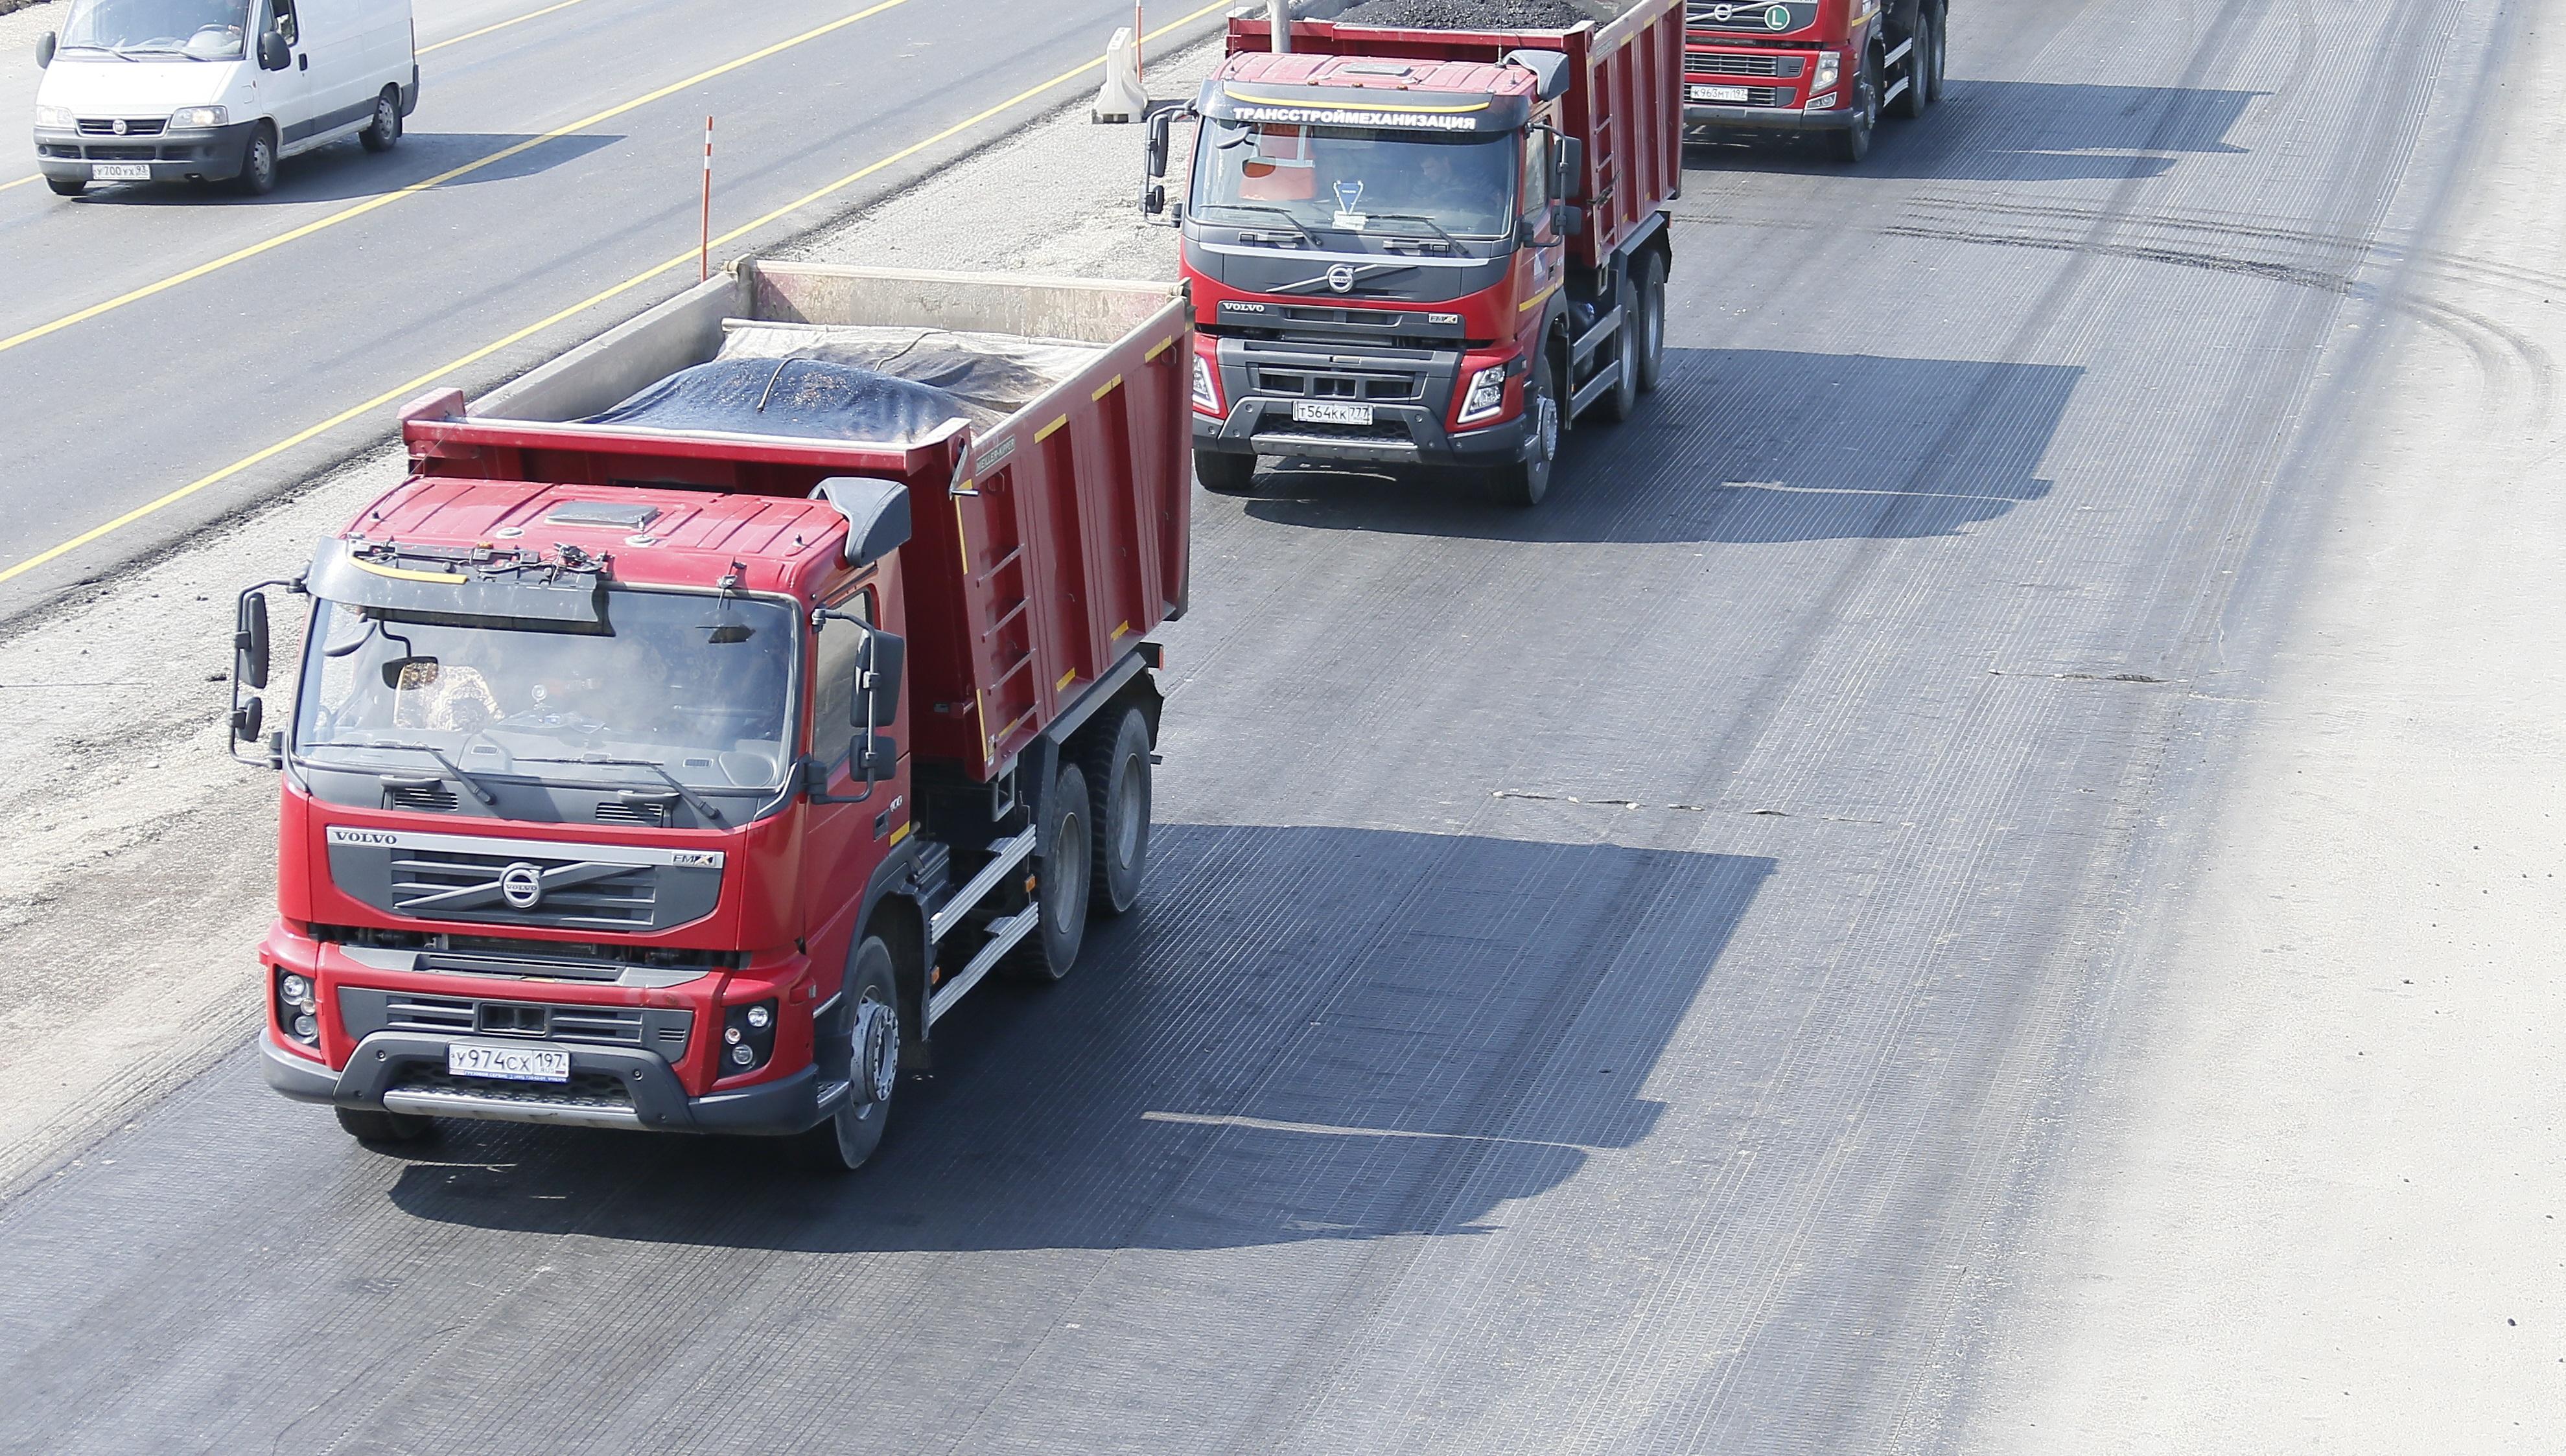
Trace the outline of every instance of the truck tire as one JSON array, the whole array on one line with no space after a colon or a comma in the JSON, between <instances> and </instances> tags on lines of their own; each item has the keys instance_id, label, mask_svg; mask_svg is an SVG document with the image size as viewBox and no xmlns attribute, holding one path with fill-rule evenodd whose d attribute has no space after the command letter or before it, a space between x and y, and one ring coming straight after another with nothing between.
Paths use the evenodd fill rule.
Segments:
<instances>
[{"instance_id":1,"label":"truck tire","mask_svg":"<svg viewBox=\"0 0 2566 1456\"><path fill-rule=\"evenodd\" d=\"M1903 120L1914 121L1922 119L1931 100L1927 79L1933 49L1937 41L1937 22L1933 9L1929 5L1920 7L1909 53L1902 66L1902 72L1909 85L1893 105L1894 114Z\"/></svg>"},{"instance_id":2,"label":"truck tire","mask_svg":"<svg viewBox=\"0 0 2566 1456\"><path fill-rule=\"evenodd\" d=\"M1925 73L1927 105L1937 103L1943 98L1947 56L1947 6L1938 3L1928 5L1932 43L1930 59Z\"/></svg>"},{"instance_id":3,"label":"truck tire","mask_svg":"<svg viewBox=\"0 0 2566 1456\"><path fill-rule=\"evenodd\" d=\"M1546 496L1555 463L1563 424L1549 351L1546 343L1538 352L1525 390L1525 409L1535 441L1534 458L1507 464L1490 473L1489 494L1499 503L1526 509L1539 504Z\"/></svg>"},{"instance_id":4,"label":"truck tire","mask_svg":"<svg viewBox=\"0 0 2566 1456\"><path fill-rule=\"evenodd\" d=\"M348 1134L365 1143L397 1143L415 1141L428 1136L434 1129L433 1119L425 1116L379 1110L364 1110L342 1107L335 1109L339 1123Z\"/></svg>"},{"instance_id":5,"label":"truck tire","mask_svg":"<svg viewBox=\"0 0 2566 1456\"><path fill-rule=\"evenodd\" d=\"M1633 259L1625 264L1616 289L1615 302L1623 317L1616 344L1619 381L1599 399L1604 418L1617 423L1626 421L1636 412L1639 395L1639 348L1641 341L1641 301L1634 274L1639 260Z\"/></svg>"},{"instance_id":6,"label":"truck tire","mask_svg":"<svg viewBox=\"0 0 2566 1456\"><path fill-rule=\"evenodd\" d=\"M277 184L279 168L276 133L273 123L263 122L254 126L245 144L241 168L234 181L234 188L243 195L260 196L272 191Z\"/></svg>"},{"instance_id":7,"label":"truck tire","mask_svg":"<svg viewBox=\"0 0 2566 1456\"><path fill-rule=\"evenodd\" d=\"M888 1124L898 1080L900 1029L892 952L880 936L867 936L853 958L842 994L849 1000L851 1037L848 1094L831 1116L793 1140L792 1147L798 1162L821 1171L850 1172L864 1165L879 1147Z\"/></svg>"},{"instance_id":8,"label":"truck tire","mask_svg":"<svg viewBox=\"0 0 2566 1456\"><path fill-rule=\"evenodd\" d=\"M1868 155L1880 113L1880 81L1877 61L1878 47L1868 47L1857 76L1855 98L1855 118L1851 125L1832 134L1831 141L1836 159L1847 164L1859 163Z\"/></svg>"},{"instance_id":9,"label":"truck tire","mask_svg":"<svg viewBox=\"0 0 2566 1456\"><path fill-rule=\"evenodd\" d=\"M1091 733L1080 765L1091 795L1090 822L1095 828L1090 872L1090 912L1111 917L1128 911L1137 900L1147 862L1152 810L1151 745L1147 718L1138 707L1126 709L1110 733Z\"/></svg>"},{"instance_id":10,"label":"truck tire","mask_svg":"<svg viewBox=\"0 0 2566 1456\"><path fill-rule=\"evenodd\" d=\"M371 124L358 134L365 150L377 153L388 152L404 133L397 88L387 88L376 101Z\"/></svg>"},{"instance_id":11,"label":"truck tire","mask_svg":"<svg viewBox=\"0 0 2566 1456\"><path fill-rule=\"evenodd\" d=\"M1643 393L1656 391L1663 376L1666 324L1666 260L1663 254L1651 249L1638 260L1639 275L1638 290L1641 303L1643 332L1640 339L1638 387Z\"/></svg>"},{"instance_id":12,"label":"truck tire","mask_svg":"<svg viewBox=\"0 0 2566 1456\"><path fill-rule=\"evenodd\" d=\"M1239 496L1253 493L1257 459L1255 455L1205 451L1197 451L1194 455L1195 474L1206 490L1216 494Z\"/></svg>"},{"instance_id":13,"label":"truck tire","mask_svg":"<svg viewBox=\"0 0 2566 1456\"><path fill-rule=\"evenodd\" d=\"M1039 807L1047 829L1041 841L1049 847L1037 872L1037 901L1042 911L1036 926L1009 954L1005 965L1012 976L1032 982L1056 982L1069 975L1081 946L1090 898L1088 883L1093 853L1090 830L1091 802L1085 776L1076 764L1065 765Z\"/></svg>"}]
</instances>

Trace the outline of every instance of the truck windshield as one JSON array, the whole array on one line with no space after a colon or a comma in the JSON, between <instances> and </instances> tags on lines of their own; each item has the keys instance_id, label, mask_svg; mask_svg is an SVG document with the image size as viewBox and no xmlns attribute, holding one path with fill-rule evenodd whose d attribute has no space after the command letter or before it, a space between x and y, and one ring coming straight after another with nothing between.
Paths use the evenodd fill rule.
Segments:
<instances>
[{"instance_id":1,"label":"truck windshield","mask_svg":"<svg viewBox=\"0 0 2566 1456\"><path fill-rule=\"evenodd\" d=\"M1518 142L1516 134L1452 135L1385 128L1279 125L1206 119L1188 206L1245 227L1280 213L1306 229L1405 234L1421 231L1420 218L1456 237L1489 238L1507 235L1514 224Z\"/></svg>"},{"instance_id":2,"label":"truck windshield","mask_svg":"<svg viewBox=\"0 0 2566 1456\"><path fill-rule=\"evenodd\" d=\"M331 768L417 773L433 749L473 776L657 781L649 765L697 791L770 790L780 784L790 755L790 688L797 651L796 617L777 603L700 594L617 590L608 596L610 635L420 622L373 608L323 601L316 609L296 711L296 753L302 761Z\"/></svg>"},{"instance_id":3,"label":"truck windshield","mask_svg":"<svg viewBox=\"0 0 2566 1456\"><path fill-rule=\"evenodd\" d=\"M75 0L62 31L60 46L66 53L85 49L130 55L162 54L207 61L243 58L251 0Z\"/></svg>"}]
</instances>

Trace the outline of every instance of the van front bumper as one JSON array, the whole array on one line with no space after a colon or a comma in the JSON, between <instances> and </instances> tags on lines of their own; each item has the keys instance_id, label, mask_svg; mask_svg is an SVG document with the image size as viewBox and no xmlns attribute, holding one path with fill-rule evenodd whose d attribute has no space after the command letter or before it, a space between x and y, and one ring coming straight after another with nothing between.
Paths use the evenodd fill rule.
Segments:
<instances>
[{"instance_id":1,"label":"van front bumper","mask_svg":"<svg viewBox=\"0 0 2566 1456\"><path fill-rule=\"evenodd\" d=\"M50 179L95 181L92 166L97 163L145 164L151 181L228 180L240 174L251 132L262 122L255 119L221 127L173 129L151 136L101 136L70 130L39 128L34 133L39 170Z\"/></svg>"},{"instance_id":2,"label":"van front bumper","mask_svg":"<svg viewBox=\"0 0 2566 1456\"><path fill-rule=\"evenodd\" d=\"M260 1039L263 1073L271 1088L290 1098L352 1109L559 1125L786 1136L815 1126L847 1092L844 1083L831 1084L825 1105L816 1068L732 1092L690 1098L668 1063L652 1052L617 1047L569 1046L572 1080L569 1084L513 1083L447 1077L447 1046L461 1038L409 1032L377 1032L359 1043L343 1073L280 1046L272 1030Z\"/></svg>"}]
</instances>

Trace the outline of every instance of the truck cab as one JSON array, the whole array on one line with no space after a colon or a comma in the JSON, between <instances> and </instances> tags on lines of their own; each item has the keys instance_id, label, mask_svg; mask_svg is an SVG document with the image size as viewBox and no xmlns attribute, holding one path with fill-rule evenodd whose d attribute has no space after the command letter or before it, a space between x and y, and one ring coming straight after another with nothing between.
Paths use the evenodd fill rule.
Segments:
<instances>
[{"instance_id":1,"label":"truck cab","mask_svg":"<svg viewBox=\"0 0 2566 1456\"><path fill-rule=\"evenodd\" d=\"M1705 133L1821 133L1837 159L1856 163L1866 157L1883 115L1918 120L1941 95L1947 49L1947 0L1692 0L1685 6L1684 123Z\"/></svg>"}]
</instances>

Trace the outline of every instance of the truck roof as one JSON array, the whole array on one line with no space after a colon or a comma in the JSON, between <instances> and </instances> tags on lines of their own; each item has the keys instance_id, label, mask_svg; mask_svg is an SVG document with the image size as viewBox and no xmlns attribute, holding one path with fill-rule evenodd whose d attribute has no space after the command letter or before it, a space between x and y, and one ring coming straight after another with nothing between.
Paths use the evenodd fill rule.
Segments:
<instances>
[{"instance_id":1,"label":"truck roof","mask_svg":"<svg viewBox=\"0 0 2566 1456\"><path fill-rule=\"evenodd\" d=\"M1370 91L1401 91L1534 97L1537 81L1525 67L1473 60L1413 60L1305 52L1279 53L1256 51L1233 56L1220 74L1223 81Z\"/></svg>"},{"instance_id":2,"label":"truck roof","mask_svg":"<svg viewBox=\"0 0 2566 1456\"><path fill-rule=\"evenodd\" d=\"M737 562L744 570L740 588L751 592L806 593L843 563L844 517L825 500L687 489L593 484L556 484L429 477L412 479L385 494L359 515L349 531L370 541L442 548L514 548L546 552L558 545L574 546L590 555L613 555L613 580L635 584L711 586Z\"/></svg>"}]
</instances>

